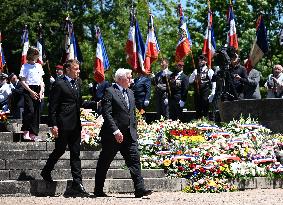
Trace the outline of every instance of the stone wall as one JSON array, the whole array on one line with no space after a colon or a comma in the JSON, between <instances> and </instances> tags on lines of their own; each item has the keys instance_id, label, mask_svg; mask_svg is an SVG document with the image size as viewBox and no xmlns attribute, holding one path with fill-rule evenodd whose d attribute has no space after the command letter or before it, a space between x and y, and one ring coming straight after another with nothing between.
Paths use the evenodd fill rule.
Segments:
<instances>
[{"instance_id":1,"label":"stone wall","mask_svg":"<svg viewBox=\"0 0 283 205\"><path fill-rule=\"evenodd\" d=\"M251 117L256 119L263 125L275 132L283 132L283 99L261 99L259 100L243 100L230 102L226 101L227 102L221 102L219 106L220 117L222 122L228 122L234 119L239 119L241 115L244 117L252 116Z\"/></svg>"}]
</instances>

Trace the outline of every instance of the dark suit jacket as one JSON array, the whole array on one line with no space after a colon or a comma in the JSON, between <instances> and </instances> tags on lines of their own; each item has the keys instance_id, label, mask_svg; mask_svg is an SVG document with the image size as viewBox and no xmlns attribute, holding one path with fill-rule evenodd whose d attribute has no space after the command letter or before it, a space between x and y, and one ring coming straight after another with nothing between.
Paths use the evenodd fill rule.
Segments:
<instances>
[{"instance_id":1,"label":"dark suit jacket","mask_svg":"<svg viewBox=\"0 0 283 205\"><path fill-rule=\"evenodd\" d=\"M186 102L188 89L189 84L189 80L188 76L183 73L177 77L177 79L174 78L178 75L178 74L177 70L170 75L170 84L171 94L171 98L175 99L177 101L181 100L185 102Z\"/></svg>"},{"instance_id":2,"label":"dark suit jacket","mask_svg":"<svg viewBox=\"0 0 283 205\"><path fill-rule=\"evenodd\" d=\"M50 94L49 101L49 127L57 126L59 130L68 131L76 129L81 129L80 112L80 106L82 102L81 91L81 87L80 83L76 82L77 92L73 89L70 83L66 77L61 78L63 79L59 79L53 83Z\"/></svg>"},{"instance_id":3,"label":"dark suit jacket","mask_svg":"<svg viewBox=\"0 0 283 205\"><path fill-rule=\"evenodd\" d=\"M151 82L150 78L143 76L140 77L135 79L134 80L134 84L132 88L134 92L135 101L138 108L138 104L141 107L143 107L144 101L147 100L149 101L150 100L150 96Z\"/></svg>"},{"instance_id":4,"label":"dark suit jacket","mask_svg":"<svg viewBox=\"0 0 283 205\"><path fill-rule=\"evenodd\" d=\"M125 133L130 132L132 138L135 142L138 138L137 133L137 129L136 131L137 126L135 114L135 101L133 91L127 88L128 97L129 101L129 110L128 108L121 91L120 91L116 84L106 89L104 96L102 100L102 113L104 120L100 133L100 136L103 142L109 140L114 139L114 132L119 129L125 137Z\"/></svg>"}]
</instances>

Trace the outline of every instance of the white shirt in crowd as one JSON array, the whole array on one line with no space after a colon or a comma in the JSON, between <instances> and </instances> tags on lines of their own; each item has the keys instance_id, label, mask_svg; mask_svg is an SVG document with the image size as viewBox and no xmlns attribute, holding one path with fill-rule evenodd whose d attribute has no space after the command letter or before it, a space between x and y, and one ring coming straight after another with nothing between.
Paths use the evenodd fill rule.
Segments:
<instances>
[{"instance_id":1,"label":"white shirt in crowd","mask_svg":"<svg viewBox=\"0 0 283 205\"><path fill-rule=\"evenodd\" d=\"M0 101L1 103L6 101L7 100L9 95L11 94L13 89L14 89L14 86L11 84L9 84L5 82L1 87L0 90Z\"/></svg>"},{"instance_id":2,"label":"white shirt in crowd","mask_svg":"<svg viewBox=\"0 0 283 205\"><path fill-rule=\"evenodd\" d=\"M21 68L19 76L22 77L24 77L26 79L26 83L29 85L40 85L42 81L42 77L44 74L43 68L42 68L41 64L37 63L33 64L23 64Z\"/></svg>"}]
</instances>

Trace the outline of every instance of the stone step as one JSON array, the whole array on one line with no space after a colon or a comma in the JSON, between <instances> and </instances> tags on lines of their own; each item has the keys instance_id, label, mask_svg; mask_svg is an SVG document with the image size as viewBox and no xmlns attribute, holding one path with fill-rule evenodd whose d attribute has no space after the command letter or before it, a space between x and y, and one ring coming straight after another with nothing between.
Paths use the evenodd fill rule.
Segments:
<instances>
[{"instance_id":1,"label":"stone step","mask_svg":"<svg viewBox=\"0 0 283 205\"><path fill-rule=\"evenodd\" d=\"M0 181L0 195L32 195L41 196L48 195L52 196L59 195L63 194L67 188L71 186L72 180L68 180L56 180L52 183L49 183L42 180L21 181L11 180L4 181ZM157 192L160 191L172 192L173 191L180 191L184 188L186 184L186 180L178 178L145 178L145 187L152 190ZM132 179L106 179L104 189L105 193L128 193L134 191ZM94 191L94 184L95 184L93 179L84 179L83 182L86 191L90 193Z\"/></svg>"},{"instance_id":2,"label":"stone step","mask_svg":"<svg viewBox=\"0 0 283 205\"><path fill-rule=\"evenodd\" d=\"M40 175L41 169L24 169L22 170L0 170L0 180L15 180L24 181L32 179L43 179ZM122 179L129 179L131 178L130 173L128 169L109 169L107 174L107 178ZM56 169L52 171L52 178L56 180L68 179L72 179L71 173L71 169ZM165 177L165 174L163 169L144 169L146 170L142 170L142 176L145 178L161 178ZM94 179L95 175L96 169L82 169L82 175L84 179Z\"/></svg>"},{"instance_id":3,"label":"stone step","mask_svg":"<svg viewBox=\"0 0 283 205\"><path fill-rule=\"evenodd\" d=\"M2 169L8 170L17 169L41 169L45 166L46 160L0 160L0 167L2 163ZM94 169L96 168L97 160L81 160L81 167L84 169ZM55 169L66 169L70 168L70 160L68 159L62 159L57 162L55 166ZM113 160L110 166L110 167L114 169L117 168L121 168L125 166L125 164L124 160Z\"/></svg>"},{"instance_id":4,"label":"stone step","mask_svg":"<svg viewBox=\"0 0 283 205\"><path fill-rule=\"evenodd\" d=\"M12 132L0 132L0 142L6 142L4 143L9 142L13 142L14 140L14 136Z\"/></svg>"},{"instance_id":5,"label":"stone step","mask_svg":"<svg viewBox=\"0 0 283 205\"><path fill-rule=\"evenodd\" d=\"M49 154L53 151L49 150L49 151L42 150L36 150L38 151L32 150L10 150L12 151L7 150L5 151L0 151L0 159L5 160L9 160L22 159L20 160L28 159L32 160L37 159L48 159ZM81 151L80 153L80 157L83 161L83 159L96 160L99 158L100 151ZM70 159L70 153L71 152L67 151L59 158L62 159ZM118 152L114 159L119 160L119 159L123 159L122 155Z\"/></svg>"}]
</instances>

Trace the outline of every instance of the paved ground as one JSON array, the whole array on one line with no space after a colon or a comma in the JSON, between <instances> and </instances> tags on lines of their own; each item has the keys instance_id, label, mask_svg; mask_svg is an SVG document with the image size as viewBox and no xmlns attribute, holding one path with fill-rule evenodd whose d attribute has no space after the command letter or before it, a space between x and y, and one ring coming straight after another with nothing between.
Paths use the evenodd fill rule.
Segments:
<instances>
[{"instance_id":1,"label":"paved ground","mask_svg":"<svg viewBox=\"0 0 283 205\"><path fill-rule=\"evenodd\" d=\"M62 205L93 205L105 205L109 204L114 205L131 205L129 204L138 205L181 205L185 204L198 205L221 205L219 204L228 205L237 205L235 204L244 205L279 205L283 204L283 189L257 189L253 190L249 190L240 192L225 193L213 194L190 194L179 192L157 192L153 193L150 197L146 198L140 199L133 198L133 195L129 194L113 194L108 198L65 198L61 196L55 197L38 197L30 196L22 197L24 196L12 197L8 196L4 197L0 197L0 204L3 205Z\"/></svg>"}]
</instances>

